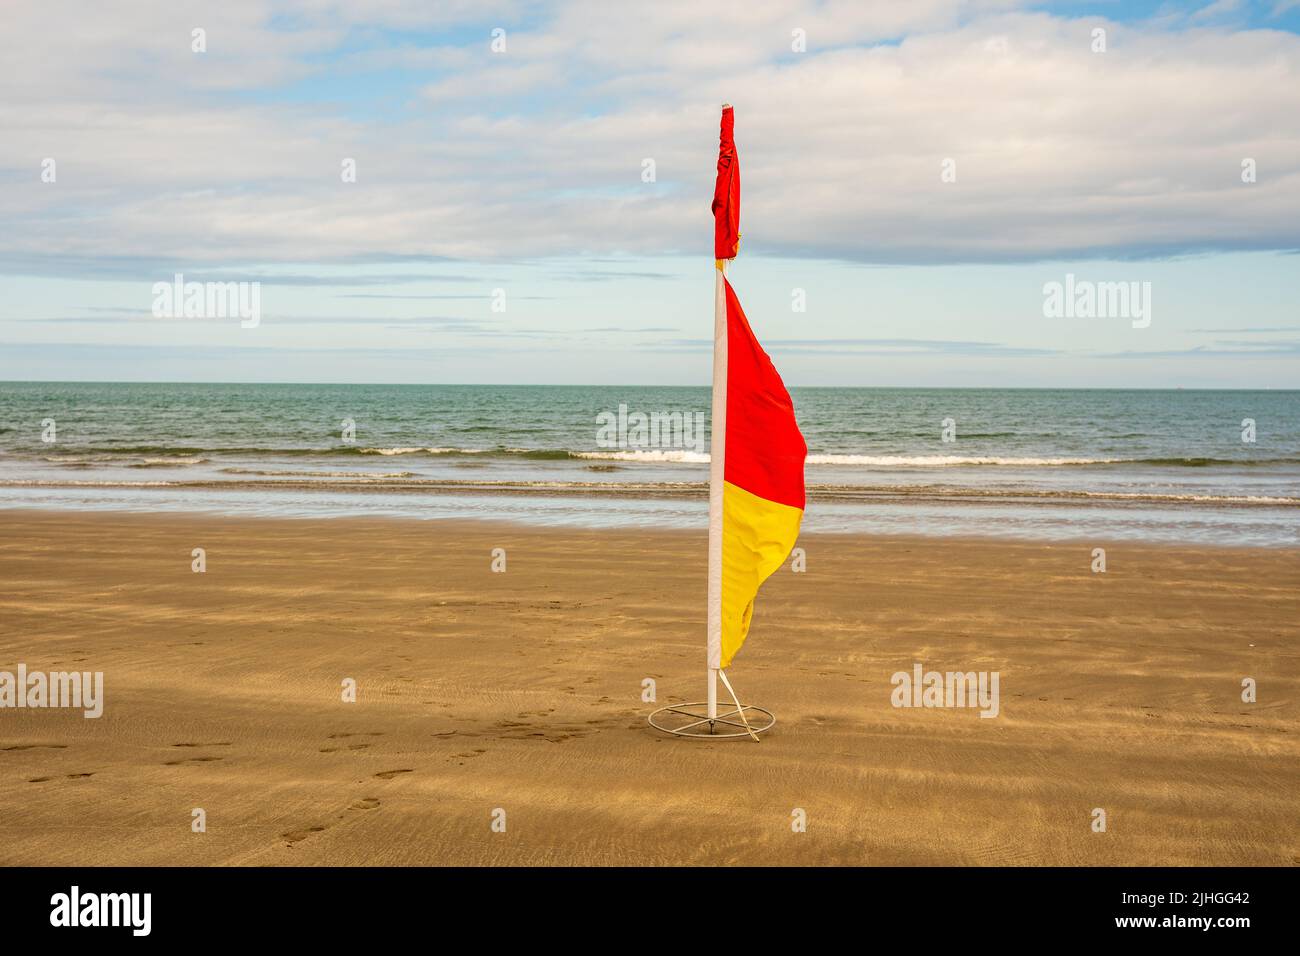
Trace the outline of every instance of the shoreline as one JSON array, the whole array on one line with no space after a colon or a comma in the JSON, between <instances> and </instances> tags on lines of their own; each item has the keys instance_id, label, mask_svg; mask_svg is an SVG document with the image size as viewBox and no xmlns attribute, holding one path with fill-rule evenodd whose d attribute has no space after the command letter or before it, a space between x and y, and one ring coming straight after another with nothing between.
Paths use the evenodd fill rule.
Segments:
<instances>
[{"instance_id":1,"label":"shoreline","mask_svg":"<svg viewBox=\"0 0 1300 956\"><path fill-rule=\"evenodd\" d=\"M321 480L272 479L99 481L0 479L0 488L94 489L103 488L160 491L212 490L251 491L346 492L405 494L479 494L488 495L708 499L708 482L613 482L421 479L403 479L351 477ZM1300 508L1300 497L1099 492L1070 489L1052 490L989 488L931 485L899 486L810 485L806 485L808 500L832 502L927 502L934 503L983 502L1027 504L1138 504L1219 507L1259 507Z\"/></svg>"},{"instance_id":2,"label":"shoreline","mask_svg":"<svg viewBox=\"0 0 1300 956\"><path fill-rule=\"evenodd\" d=\"M533 487L520 491L512 484L482 490L480 485L389 490L368 485L334 488L311 485L305 490L275 482L272 488L141 486L120 487L0 488L0 513L205 515L233 519L393 519L425 524L471 520L487 525L617 532L693 531L707 527L707 500L701 487L697 493L648 494L624 489L583 491ZM981 540L1038 544L1124 542L1126 546L1252 548L1278 552L1300 548L1300 509L1261 502L1100 500L1091 498L1008 498L1000 494L957 497L910 495L828 499L812 491L803 521L802 535L939 540Z\"/></svg>"},{"instance_id":3,"label":"shoreline","mask_svg":"<svg viewBox=\"0 0 1300 956\"><path fill-rule=\"evenodd\" d=\"M127 508L62 508L31 506L14 507L8 503L0 503L0 521L19 516L50 520L81 518L154 522L178 521L218 524L243 523L325 523L426 528L432 525L444 530L486 533L506 529L528 534L554 534L592 537L650 535L685 540L707 538L707 525L701 522L698 527L593 526L539 523L510 516L490 517L480 515L449 517L438 515L419 517L408 514L244 514L197 510L138 511ZM1040 538L952 532L944 535L857 530L811 531L801 530L796 547L811 540L875 542L884 545L910 545L940 547L945 543L1031 548L1086 548L1079 537ZM1115 546L1144 551L1215 552L1234 551L1300 555L1300 544L1241 544L1210 541L1118 541L1098 537L1098 545Z\"/></svg>"}]
</instances>

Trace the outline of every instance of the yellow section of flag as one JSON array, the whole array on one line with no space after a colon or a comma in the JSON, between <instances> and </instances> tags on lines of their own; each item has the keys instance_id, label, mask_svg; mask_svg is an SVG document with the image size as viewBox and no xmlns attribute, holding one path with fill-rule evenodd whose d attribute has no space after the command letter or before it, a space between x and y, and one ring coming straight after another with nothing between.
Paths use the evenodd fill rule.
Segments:
<instances>
[{"instance_id":1,"label":"yellow section of flag","mask_svg":"<svg viewBox=\"0 0 1300 956\"><path fill-rule=\"evenodd\" d=\"M721 666L727 668L744 642L749 630L755 598L761 585L786 560L798 536L804 510L759 497L729 482L724 482L722 536L722 601Z\"/></svg>"}]
</instances>

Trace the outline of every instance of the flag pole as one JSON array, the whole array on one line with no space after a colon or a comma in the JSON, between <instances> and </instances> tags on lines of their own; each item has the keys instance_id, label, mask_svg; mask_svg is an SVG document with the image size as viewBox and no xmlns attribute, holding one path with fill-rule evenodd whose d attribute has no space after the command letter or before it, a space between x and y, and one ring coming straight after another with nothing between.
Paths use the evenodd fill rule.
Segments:
<instances>
[{"instance_id":1,"label":"flag pole","mask_svg":"<svg viewBox=\"0 0 1300 956\"><path fill-rule=\"evenodd\" d=\"M707 711L711 733L717 717L717 684L721 664L722 598L722 546L723 504L727 393L727 318L725 284L727 260L715 260L715 307L712 390L709 503L707 615Z\"/></svg>"},{"instance_id":2,"label":"flag pole","mask_svg":"<svg viewBox=\"0 0 1300 956\"><path fill-rule=\"evenodd\" d=\"M712 389L710 461L707 611L707 714L711 734L717 717L717 694L718 676L721 665L722 597L723 484L724 479L727 396L727 311L725 294L727 259L715 259L715 302ZM721 108L724 115L730 104L725 102Z\"/></svg>"}]
</instances>

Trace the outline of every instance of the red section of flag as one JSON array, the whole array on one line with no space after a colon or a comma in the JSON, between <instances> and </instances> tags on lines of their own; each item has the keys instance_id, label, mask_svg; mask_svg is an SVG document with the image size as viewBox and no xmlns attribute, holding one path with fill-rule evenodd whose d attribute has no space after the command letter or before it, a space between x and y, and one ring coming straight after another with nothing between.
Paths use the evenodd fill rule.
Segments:
<instances>
[{"instance_id":1,"label":"red section of flag","mask_svg":"<svg viewBox=\"0 0 1300 956\"><path fill-rule=\"evenodd\" d=\"M727 393L724 480L761 498L801 509L805 508L804 464L807 454L806 443L797 425L792 402L779 374L755 337L731 285L725 278L728 336Z\"/></svg>"},{"instance_id":2,"label":"red section of flag","mask_svg":"<svg viewBox=\"0 0 1300 956\"><path fill-rule=\"evenodd\" d=\"M734 138L734 110L729 106L722 110L719 152L715 193L711 208L715 217L715 259L731 259L736 257L739 243L740 181L739 167Z\"/></svg>"}]
</instances>

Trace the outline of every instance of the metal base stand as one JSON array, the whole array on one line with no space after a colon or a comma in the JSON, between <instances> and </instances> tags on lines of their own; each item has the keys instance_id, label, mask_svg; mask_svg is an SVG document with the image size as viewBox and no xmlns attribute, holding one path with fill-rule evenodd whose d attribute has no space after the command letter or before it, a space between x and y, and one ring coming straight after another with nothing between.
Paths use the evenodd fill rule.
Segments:
<instances>
[{"instance_id":1,"label":"metal base stand","mask_svg":"<svg viewBox=\"0 0 1300 956\"><path fill-rule=\"evenodd\" d=\"M647 718L651 726L658 730L681 737L700 739L729 739L749 737L766 732L776 724L775 716L768 710L750 705L745 705L718 712L712 720L708 715L708 702L700 701L666 706L655 711ZM724 725L721 729L716 725Z\"/></svg>"}]
</instances>

